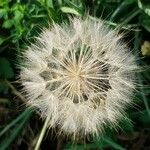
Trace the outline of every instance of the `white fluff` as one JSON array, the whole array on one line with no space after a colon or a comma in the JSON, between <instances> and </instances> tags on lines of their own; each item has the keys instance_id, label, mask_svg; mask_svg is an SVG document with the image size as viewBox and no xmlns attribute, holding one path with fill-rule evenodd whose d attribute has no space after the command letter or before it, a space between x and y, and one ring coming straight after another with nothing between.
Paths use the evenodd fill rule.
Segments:
<instances>
[{"instance_id":1,"label":"white fluff","mask_svg":"<svg viewBox=\"0 0 150 150\"><path fill-rule=\"evenodd\" d=\"M58 127L60 131L68 135L98 135L104 130L104 126L113 126L117 124L119 119L125 115L124 111L125 109L131 101L131 97L135 88L135 73L134 71L137 67L134 56L129 51L124 43L120 41L121 36L115 30L111 30L101 21L94 21L89 19L83 20L74 18L70 20L70 25L64 25L60 26L55 23L51 29L44 29L40 36L36 38L37 40L35 44L32 44L24 54L25 60L25 65L21 68L21 72L20 76L24 89L27 94L27 102L29 105L37 107L40 111L43 118L50 116L49 125L51 127Z\"/></svg>"}]
</instances>

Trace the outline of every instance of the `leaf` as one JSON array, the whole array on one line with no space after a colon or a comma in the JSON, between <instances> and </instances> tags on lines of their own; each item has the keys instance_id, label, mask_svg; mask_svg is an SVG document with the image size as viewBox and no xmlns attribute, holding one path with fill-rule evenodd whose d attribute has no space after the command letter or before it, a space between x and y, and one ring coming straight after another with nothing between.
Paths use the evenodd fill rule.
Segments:
<instances>
[{"instance_id":1,"label":"leaf","mask_svg":"<svg viewBox=\"0 0 150 150\"><path fill-rule=\"evenodd\" d=\"M0 0L0 6L3 7L7 6L9 2L9 0Z\"/></svg>"},{"instance_id":2,"label":"leaf","mask_svg":"<svg viewBox=\"0 0 150 150\"><path fill-rule=\"evenodd\" d=\"M73 14L77 16L81 16L81 14L76 10L72 8L68 7L62 7L60 8L63 13L68 13Z\"/></svg>"},{"instance_id":3,"label":"leaf","mask_svg":"<svg viewBox=\"0 0 150 150\"><path fill-rule=\"evenodd\" d=\"M143 2L140 1L142 0L138 0L138 4L139 8L143 10L146 14L150 16L150 4L146 3L148 4L144 4Z\"/></svg>"},{"instance_id":4,"label":"leaf","mask_svg":"<svg viewBox=\"0 0 150 150\"><path fill-rule=\"evenodd\" d=\"M122 18L122 12L123 14L125 10L126 12L127 8L128 10L130 6L131 8L131 4L135 2L137 0L124 0L126 1L122 1L120 5L119 5L117 9L116 7L116 9L112 14L111 16L111 20L114 21L114 18L117 18L115 17L121 15Z\"/></svg>"},{"instance_id":5,"label":"leaf","mask_svg":"<svg viewBox=\"0 0 150 150\"><path fill-rule=\"evenodd\" d=\"M139 114L139 120L144 123L145 126L146 124L149 125L150 125L150 119L149 115L147 111L143 111L143 113Z\"/></svg>"},{"instance_id":6,"label":"leaf","mask_svg":"<svg viewBox=\"0 0 150 150\"><path fill-rule=\"evenodd\" d=\"M126 118L122 118L122 119L119 125L124 131L129 132L133 132L135 130L133 129L133 125L130 120L131 119Z\"/></svg>"},{"instance_id":7,"label":"leaf","mask_svg":"<svg viewBox=\"0 0 150 150\"><path fill-rule=\"evenodd\" d=\"M8 93L9 91L9 89L8 84L7 86L4 82L0 82L0 93Z\"/></svg>"},{"instance_id":8,"label":"leaf","mask_svg":"<svg viewBox=\"0 0 150 150\"><path fill-rule=\"evenodd\" d=\"M74 2L69 0L65 0L65 4L66 3L68 7L73 8L78 11L78 12L83 13L83 8L84 10L83 6L83 3L81 2L74 1Z\"/></svg>"},{"instance_id":9,"label":"leaf","mask_svg":"<svg viewBox=\"0 0 150 150\"><path fill-rule=\"evenodd\" d=\"M9 62L6 58L0 58L0 77L3 78L10 79L8 78L13 78L14 77L14 73L12 68Z\"/></svg>"},{"instance_id":10,"label":"leaf","mask_svg":"<svg viewBox=\"0 0 150 150\"><path fill-rule=\"evenodd\" d=\"M18 10L17 9L14 13L14 20L16 24L17 22L17 24L22 20L24 16L23 13Z\"/></svg>"},{"instance_id":11,"label":"leaf","mask_svg":"<svg viewBox=\"0 0 150 150\"><path fill-rule=\"evenodd\" d=\"M8 29L12 27L14 23L12 19L7 19L9 20L5 20L2 26L4 28Z\"/></svg>"},{"instance_id":12,"label":"leaf","mask_svg":"<svg viewBox=\"0 0 150 150\"><path fill-rule=\"evenodd\" d=\"M135 0L127 0L125 1L127 4L131 4L137 1Z\"/></svg>"},{"instance_id":13,"label":"leaf","mask_svg":"<svg viewBox=\"0 0 150 150\"><path fill-rule=\"evenodd\" d=\"M27 109L17 118L18 120L17 125L16 122L11 123L10 127L11 125L12 127L12 123L13 125L15 124L14 128L12 129L9 137L7 136L1 140L0 145L0 150L4 150L8 148L10 145L15 139L19 134L24 126L24 125L27 121L31 115L32 113L33 112L29 109ZM7 127L6 125L5 129Z\"/></svg>"},{"instance_id":14,"label":"leaf","mask_svg":"<svg viewBox=\"0 0 150 150\"><path fill-rule=\"evenodd\" d=\"M2 131L1 129L0 136L0 137L4 134L11 128L14 126L16 125L14 124L16 124L26 116L32 112L33 110L31 108L27 108L26 110L22 112L19 116L7 125L6 126Z\"/></svg>"},{"instance_id":15,"label":"leaf","mask_svg":"<svg viewBox=\"0 0 150 150\"><path fill-rule=\"evenodd\" d=\"M140 20L142 26L149 32L150 32L150 17L146 15L142 15L140 18L141 22Z\"/></svg>"},{"instance_id":16,"label":"leaf","mask_svg":"<svg viewBox=\"0 0 150 150\"><path fill-rule=\"evenodd\" d=\"M104 138L103 141L107 143L109 145L116 150L127 150L124 148L120 145L115 142L109 138Z\"/></svg>"},{"instance_id":17,"label":"leaf","mask_svg":"<svg viewBox=\"0 0 150 150\"><path fill-rule=\"evenodd\" d=\"M0 46L5 40L5 38L1 36L0 37Z\"/></svg>"},{"instance_id":18,"label":"leaf","mask_svg":"<svg viewBox=\"0 0 150 150\"><path fill-rule=\"evenodd\" d=\"M0 9L0 18L8 16L7 15L7 10L5 8L1 8L3 9Z\"/></svg>"},{"instance_id":19,"label":"leaf","mask_svg":"<svg viewBox=\"0 0 150 150\"><path fill-rule=\"evenodd\" d=\"M35 4L33 4L29 6L29 10L28 10L30 14L36 10L37 9Z\"/></svg>"},{"instance_id":20,"label":"leaf","mask_svg":"<svg viewBox=\"0 0 150 150\"><path fill-rule=\"evenodd\" d=\"M95 149L99 147L97 145L93 143L94 144L80 144L82 145L69 143L65 145L64 150L81 150L88 149L86 150L91 149Z\"/></svg>"},{"instance_id":21,"label":"leaf","mask_svg":"<svg viewBox=\"0 0 150 150\"><path fill-rule=\"evenodd\" d=\"M99 148L105 148L103 149L108 148L111 146L113 148L115 149L113 150L126 150L126 149L122 147L122 146L118 144L109 137L108 137L107 133L105 136L98 138L96 138L95 143Z\"/></svg>"},{"instance_id":22,"label":"leaf","mask_svg":"<svg viewBox=\"0 0 150 150\"><path fill-rule=\"evenodd\" d=\"M104 149L109 147L109 145L105 142L103 142L105 141L101 139L103 138L96 138L95 143L94 141L95 145L97 145L98 148Z\"/></svg>"},{"instance_id":23,"label":"leaf","mask_svg":"<svg viewBox=\"0 0 150 150\"><path fill-rule=\"evenodd\" d=\"M45 2L48 7L53 8L54 8L53 4L53 0L46 0Z\"/></svg>"}]
</instances>

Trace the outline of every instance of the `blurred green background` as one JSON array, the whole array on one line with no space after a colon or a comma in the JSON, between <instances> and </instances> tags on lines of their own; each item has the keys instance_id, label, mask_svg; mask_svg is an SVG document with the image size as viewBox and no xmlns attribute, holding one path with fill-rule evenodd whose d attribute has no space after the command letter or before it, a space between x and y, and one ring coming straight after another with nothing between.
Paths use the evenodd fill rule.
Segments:
<instances>
[{"instance_id":1,"label":"blurred green background","mask_svg":"<svg viewBox=\"0 0 150 150\"><path fill-rule=\"evenodd\" d=\"M20 92L21 85L16 82L19 72L17 65L17 63L21 61L19 57L18 57L23 49L32 42L34 41L34 37L39 34L42 27L48 27L53 22L60 24L65 21L70 17L74 16L79 17L83 17L87 14L98 19L104 19L106 24L113 28L119 27L121 32L126 33L123 40L125 41L136 56L138 60L138 64L142 66L142 70L139 72L138 81L140 85L133 97L137 106L127 108L128 116L132 121L123 118L120 122L120 127L122 128L112 132L110 129L106 129L106 133L104 133L103 137L98 137L93 140L89 139L84 140L80 139L74 144L72 139L61 136L56 137L55 131L49 130L43 138L41 146L41 150L62 150L60 149L69 150L150 150L150 91L150 71L149 67L150 61L150 0L69 0L0 0L0 150L33 150L37 141L44 122L42 120L34 111L25 107L24 98Z\"/></svg>"}]
</instances>

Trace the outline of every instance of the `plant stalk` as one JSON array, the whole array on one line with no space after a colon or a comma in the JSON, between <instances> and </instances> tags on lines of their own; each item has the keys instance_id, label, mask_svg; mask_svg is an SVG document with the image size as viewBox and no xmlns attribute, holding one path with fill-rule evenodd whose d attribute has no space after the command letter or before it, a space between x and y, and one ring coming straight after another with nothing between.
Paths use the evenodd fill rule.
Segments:
<instances>
[{"instance_id":1,"label":"plant stalk","mask_svg":"<svg viewBox=\"0 0 150 150\"><path fill-rule=\"evenodd\" d=\"M39 137L34 150L39 150L40 146L46 131L48 123L50 119L50 117L48 115L47 117L44 124Z\"/></svg>"}]
</instances>

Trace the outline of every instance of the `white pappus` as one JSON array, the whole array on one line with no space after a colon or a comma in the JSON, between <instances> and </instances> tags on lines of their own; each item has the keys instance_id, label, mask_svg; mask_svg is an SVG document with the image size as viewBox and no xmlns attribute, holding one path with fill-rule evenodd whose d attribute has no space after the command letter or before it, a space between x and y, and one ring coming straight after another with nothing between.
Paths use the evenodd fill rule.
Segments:
<instances>
[{"instance_id":1,"label":"white pappus","mask_svg":"<svg viewBox=\"0 0 150 150\"><path fill-rule=\"evenodd\" d=\"M20 78L25 91L28 105L36 107L40 112L40 113L43 118L50 117L49 123L49 127L58 127L60 132L62 132L68 135L80 135L84 136L89 135L98 135L102 133L105 126L115 126L120 118L125 116L125 108L132 102L131 97L135 89L136 79L135 71L138 67L136 64L135 59L125 44L121 40L122 36L118 34L117 30L112 30L101 21L97 21L89 19L84 20L75 18L70 20L70 24L68 25L63 24L62 26L55 24L49 29L43 29L42 33L36 38L36 42L29 47L23 54L24 60L24 66L21 67Z\"/></svg>"}]
</instances>

